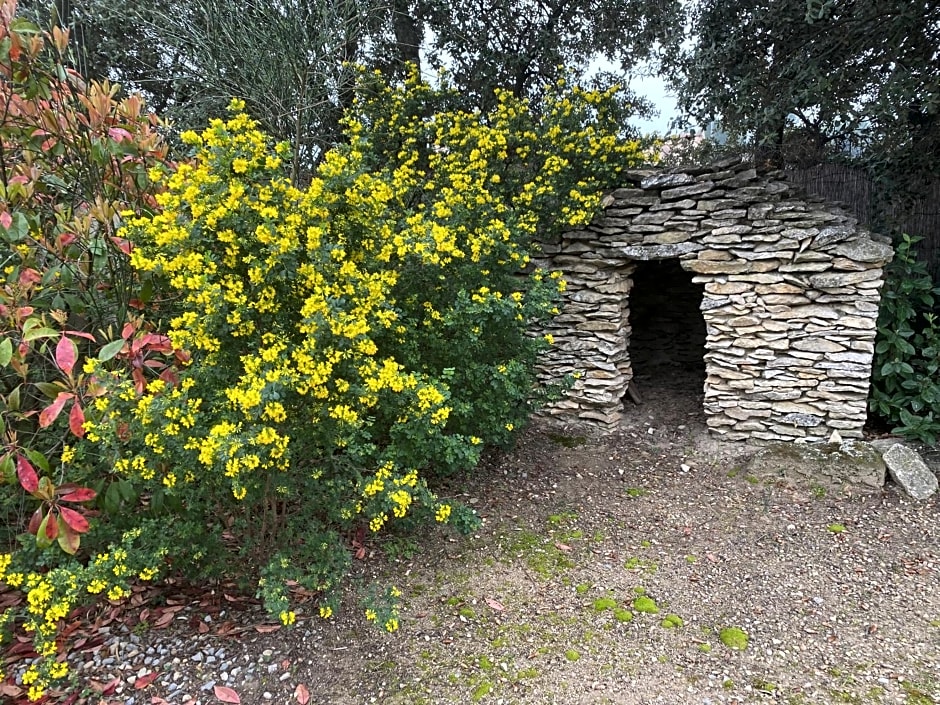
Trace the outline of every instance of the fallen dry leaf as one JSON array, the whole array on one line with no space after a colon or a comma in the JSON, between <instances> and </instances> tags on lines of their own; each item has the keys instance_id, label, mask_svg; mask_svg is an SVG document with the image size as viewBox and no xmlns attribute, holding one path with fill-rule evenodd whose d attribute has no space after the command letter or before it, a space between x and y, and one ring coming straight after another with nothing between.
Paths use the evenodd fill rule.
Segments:
<instances>
[{"instance_id":1,"label":"fallen dry leaf","mask_svg":"<svg viewBox=\"0 0 940 705\"><path fill-rule=\"evenodd\" d=\"M110 682L104 683L98 681L92 680L89 683L90 688L101 695L106 696L113 694L116 688L122 681L118 678L113 678Z\"/></svg>"},{"instance_id":2,"label":"fallen dry leaf","mask_svg":"<svg viewBox=\"0 0 940 705\"><path fill-rule=\"evenodd\" d=\"M134 688L138 690L143 689L149 686L158 676L159 672L155 671L140 677L138 677L134 684Z\"/></svg>"},{"instance_id":3,"label":"fallen dry leaf","mask_svg":"<svg viewBox=\"0 0 940 705\"><path fill-rule=\"evenodd\" d=\"M222 702L227 703L238 704L241 702L240 697L237 692L230 688L216 685L214 688L214 695Z\"/></svg>"},{"instance_id":4,"label":"fallen dry leaf","mask_svg":"<svg viewBox=\"0 0 940 705\"><path fill-rule=\"evenodd\" d=\"M278 631L281 627L281 625L268 625L255 625L254 629L258 632L263 634Z\"/></svg>"},{"instance_id":5,"label":"fallen dry leaf","mask_svg":"<svg viewBox=\"0 0 940 705\"><path fill-rule=\"evenodd\" d=\"M309 692L306 686L302 683L297 685L294 692L294 696L301 705L305 705L309 702L310 696Z\"/></svg>"},{"instance_id":6,"label":"fallen dry leaf","mask_svg":"<svg viewBox=\"0 0 940 705\"><path fill-rule=\"evenodd\" d=\"M501 603L494 599L489 597L485 597L485 603L492 609L500 612L505 610L505 607Z\"/></svg>"}]
</instances>

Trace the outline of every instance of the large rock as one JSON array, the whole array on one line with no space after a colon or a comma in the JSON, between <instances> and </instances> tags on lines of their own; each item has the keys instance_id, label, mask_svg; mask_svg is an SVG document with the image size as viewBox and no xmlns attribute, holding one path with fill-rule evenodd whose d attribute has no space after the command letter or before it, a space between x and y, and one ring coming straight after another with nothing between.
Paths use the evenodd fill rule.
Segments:
<instances>
[{"instance_id":1,"label":"large rock","mask_svg":"<svg viewBox=\"0 0 940 705\"><path fill-rule=\"evenodd\" d=\"M750 458L744 469L749 474L762 479L780 481L799 486L819 486L831 489L840 489L850 492L879 492L884 485L886 473L885 463L877 449L865 442L847 441L841 443L815 444L782 442L769 444Z\"/></svg>"},{"instance_id":2,"label":"large rock","mask_svg":"<svg viewBox=\"0 0 940 705\"><path fill-rule=\"evenodd\" d=\"M923 500L927 499L938 491L938 480L936 476L927 466L917 452L899 443L895 443L883 453L883 458L891 477L902 489L906 493L914 499Z\"/></svg>"}]
</instances>

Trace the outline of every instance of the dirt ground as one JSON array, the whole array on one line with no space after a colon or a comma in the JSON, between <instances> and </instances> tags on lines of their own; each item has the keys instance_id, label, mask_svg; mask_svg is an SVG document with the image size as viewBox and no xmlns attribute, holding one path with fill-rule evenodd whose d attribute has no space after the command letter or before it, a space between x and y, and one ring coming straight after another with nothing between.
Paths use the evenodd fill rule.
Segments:
<instances>
[{"instance_id":1,"label":"dirt ground","mask_svg":"<svg viewBox=\"0 0 940 705\"><path fill-rule=\"evenodd\" d=\"M890 483L883 492L832 496L819 488L767 485L740 470L747 446L719 444L705 434L697 396L667 389L649 397L658 400L633 409L621 434L600 440L529 431L511 453L490 458L481 470L448 490L451 497L474 506L484 522L477 535L391 536L370 547L365 560L358 562L344 610L329 622L302 614L295 629L264 633L250 628L254 612L238 616L249 627L226 637L170 629L142 632L141 652L174 639L175 670L143 692L175 702L218 702L208 684L221 683L211 664L193 662L186 649L224 647L228 662L263 664L228 680L244 703L304 702L342 705L363 703L676 704L752 703L940 703L940 502L908 500ZM401 630L389 636L366 623L353 595L373 578L402 589Z\"/></svg>"}]
</instances>

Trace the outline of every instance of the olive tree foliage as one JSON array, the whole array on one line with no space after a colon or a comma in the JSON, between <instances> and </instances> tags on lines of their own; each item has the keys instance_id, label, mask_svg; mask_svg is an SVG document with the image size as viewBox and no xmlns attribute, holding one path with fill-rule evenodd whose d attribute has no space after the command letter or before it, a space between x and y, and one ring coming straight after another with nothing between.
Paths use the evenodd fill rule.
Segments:
<instances>
[{"instance_id":1,"label":"olive tree foliage","mask_svg":"<svg viewBox=\"0 0 940 705\"><path fill-rule=\"evenodd\" d=\"M354 64L360 57L370 24L376 23L377 7L361 0L331 0L325 3L300 0L188 0L149 14L147 25L181 60L168 78L187 87L180 105L188 123L204 123L210 117L220 115L231 97L242 98L266 132L291 143L294 149L294 175L311 169L330 146L339 139L339 117L352 100L355 77Z\"/></svg>"},{"instance_id":2,"label":"olive tree foliage","mask_svg":"<svg viewBox=\"0 0 940 705\"><path fill-rule=\"evenodd\" d=\"M72 31L74 64L89 75L119 81L126 90L143 92L150 105L180 130L202 128L209 118L224 114L225 107L234 96L245 100L249 112L269 134L294 145L294 177L308 175L328 148L340 139L339 117L352 101L355 74L354 63L363 61L371 37L387 15L386 7L370 0L147 0L90 0L73 4L68 0L33 0L24 11Z\"/></svg>"},{"instance_id":3,"label":"olive tree foliage","mask_svg":"<svg viewBox=\"0 0 940 705\"><path fill-rule=\"evenodd\" d=\"M683 111L702 125L714 120L732 135L752 137L761 157L777 163L789 161L817 161L825 152L861 157L872 174L893 182L897 190L908 190L940 173L940 0L700 0L692 6L690 22L692 41L688 48L671 57L670 74Z\"/></svg>"}]
</instances>

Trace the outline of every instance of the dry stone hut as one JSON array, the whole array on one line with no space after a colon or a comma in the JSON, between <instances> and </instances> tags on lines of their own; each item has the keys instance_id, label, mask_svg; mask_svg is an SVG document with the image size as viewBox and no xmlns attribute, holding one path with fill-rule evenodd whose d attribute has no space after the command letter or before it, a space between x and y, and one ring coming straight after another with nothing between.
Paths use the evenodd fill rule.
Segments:
<instances>
[{"instance_id":1,"label":"dry stone hut","mask_svg":"<svg viewBox=\"0 0 940 705\"><path fill-rule=\"evenodd\" d=\"M618 427L631 393L644 391L632 386L644 365L655 375L670 375L698 365L704 379L704 411L710 430L729 440L826 440L835 429L844 437L860 437L864 423L883 269L894 254L887 240L857 227L857 221L833 205L801 196L779 171L761 171L739 160L726 160L705 168L677 170L635 170L626 174L631 185L605 195L603 215L585 229L566 233L557 242L543 242L539 265L562 271L568 285L561 314L546 328L556 342L541 361L540 374L547 381L573 373L578 379L565 398L542 411L543 418L561 425L612 431Z\"/></svg>"}]
</instances>

